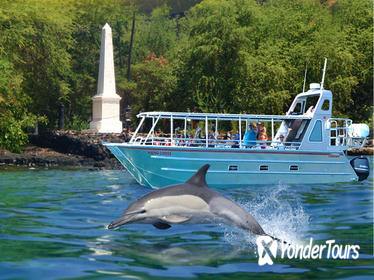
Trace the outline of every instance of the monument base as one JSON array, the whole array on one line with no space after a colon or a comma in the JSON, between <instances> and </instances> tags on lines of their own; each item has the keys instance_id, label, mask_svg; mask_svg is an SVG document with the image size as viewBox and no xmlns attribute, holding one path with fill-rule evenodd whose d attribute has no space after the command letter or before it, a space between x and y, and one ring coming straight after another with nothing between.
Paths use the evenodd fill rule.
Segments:
<instances>
[{"instance_id":1,"label":"monument base","mask_svg":"<svg viewBox=\"0 0 374 280\"><path fill-rule=\"evenodd\" d=\"M90 128L91 130L95 130L99 133L121 133L123 129L122 124L122 122L118 120L100 120L96 121L91 121L90 124Z\"/></svg>"}]
</instances>

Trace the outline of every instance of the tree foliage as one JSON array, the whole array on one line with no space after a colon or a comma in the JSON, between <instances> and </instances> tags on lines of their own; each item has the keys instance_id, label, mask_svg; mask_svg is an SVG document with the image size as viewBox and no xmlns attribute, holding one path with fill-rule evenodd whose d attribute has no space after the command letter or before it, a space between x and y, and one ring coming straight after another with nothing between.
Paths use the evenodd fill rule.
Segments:
<instances>
[{"instance_id":1,"label":"tree foliage","mask_svg":"<svg viewBox=\"0 0 374 280\"><path fill-rule=\"evenodd\" d=\"M189 17L190 44L187 50L185 71L189 80L188 87L202 109L216 111L267 113L283 114L295 95L302 90L304 68L308 63L308 82L320 81L323 58L327 56L329 60L325 88L331 89L335 98L335 116L346 116L354 110L350 104L356 100L367 109L366 103L372 104L372 80L362 73L372 73L371 37L366 35L373 33L369 18L373 15L368 5L369 1L364 1L366 5L355 3L356 15L350 15L349 10L353 1L340 1L331 7L321 4L317 1L290 1L284 0L270 1L260 4L250 0L223 1L215 0L207 0L192 8ZM363 111L357 107L356 120L366 120L370 110ZM354 24L361 26L354 29L345 27ZM356 16L362 19L346 20ZM354 92L359 88L360 93Z\"/></svg>"},{"instance_id":2,"label":"tree foliage","mask_svg":"<svg viewBox=\"0 0 374 280\"><path fill-rule=\"evenodd\" d=\"M176 108L178 101L175 95L176 83L176 77L172 74L173 68L171 64L163 57L158 57L152 52L143 63L139 63L133 67L133 84L134 86L131 90L131 99L132 108L135 112L144 111L169 111Z\"/></svg>"},{"instance_id":3,"label":"tree foliage","mask_svg":"<svg viewBox=\"0 0 374 280\"><path fill-rule=\"evenodd\" d=\"M23 93L21 89L22 77L16 73L13 64L4 59L0 59L0 146L15 152L21 151L24 144L26 144L28 140L28 135L24 132L28 128L34 126L37 119L35 115L24 109L32 103L30 97Z\"/></svg>"},{"instance_id":4,"label":"tree foliage","mask_svg":"<svg viewBox=\"0 0 374 280\"><path fill-rule=\"evenodd\" d=\"M112 26L117 86L117 93L122 96L123 107L131 104L134 116L138 111L155 110L173 110L184 111L189 108L209 112L284 114L295 95L302 90L305 65L308 65L307 83L321 81L323 58L328 57L325 87L334 93L333 113L337 117L349 117L356 121L367 121L372 118L373 74L373 28L372 21L373 15L371 1L339 0L316 1L310 0L269 0L265 1L245 0L162 1L124 0L1 0L0 7L0 146L18 151L27 140L26 130L34 125L36 119L44 120L48 129L54 129L57 122L59 102L65 105L67 128L85 128L91 115L91 98L96 92L100 49L101 29L106 22ZM134 12L136 17L135 32L131 65L132 73L130 82L126 79L132 22Z\"/></svg>"}]
</instances>

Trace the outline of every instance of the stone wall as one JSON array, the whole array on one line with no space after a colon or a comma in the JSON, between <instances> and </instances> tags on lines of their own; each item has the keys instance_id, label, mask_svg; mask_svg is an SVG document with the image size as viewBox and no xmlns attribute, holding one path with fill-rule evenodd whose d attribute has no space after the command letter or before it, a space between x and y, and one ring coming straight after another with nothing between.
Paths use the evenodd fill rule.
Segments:
<instances>
[{"instance_id":1,"label":"stone wall","mask_svg":"<svg viewBox=\"0 0 374 280\"><path fill-rule=\"evenodd\" d=\"M108 134L96 133L88 131L76 132L78 131L54 131L50 132L37 135L33 135L30 140L32 145L45 148L50 148L60 153L78 155L93 159L97 161L114 158L111 152L106 147L101 144L101 141L108 142L123 142L128 141L127 134L123 133L119 134Z\"/></svg>"},{"instance_id":2,"label":"stone wall","mask_svg":"<svg viewBox=\"0 0 374 280\"><path fill-rule=\"evenodd\" d=\"M74 131L61 131L44 132L39 135L34 135L30 136L30 145L25 146L25 150L20 153L12 153L8 151L0 149L0 166L14 166L37 167L79 167L113 169L123 169L120 163L106 147L101 144L102 141L109 142L117 142L121 143L128 140L127 133L115 134L100 134L88 130L80 132Z\"/></svg>"},{"instance_id":3,"label":"stone wall","mask_svg":"<svg viewBox=\"0 0 374 280\"><path fill-rule=\"evenodd\" d=\"M359 155L366 155L373 156L374 154L374 140L372 139L368 139L364 147L360 149L349 149L348 151L348 155L354 156Z\"/></svg>"}]
</instances>

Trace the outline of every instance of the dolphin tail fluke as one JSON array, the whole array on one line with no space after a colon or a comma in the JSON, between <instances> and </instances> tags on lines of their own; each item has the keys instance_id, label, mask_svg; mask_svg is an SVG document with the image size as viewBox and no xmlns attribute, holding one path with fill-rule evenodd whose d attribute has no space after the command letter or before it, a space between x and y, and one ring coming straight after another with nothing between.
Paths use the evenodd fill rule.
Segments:
<instances>
[{"instance_id":1,"label":"dolphin tail fluke","mask_svg":"<svg viewBox=\"0 0 374 280\"><path fill-rule=\"evenodd\" d=\"M211 165L207 164L203 166L185 183L187 183L193 185L204 187L202 186L208 186L206 182L206 173L210 166Z\"/></svg>"}]
</instances>

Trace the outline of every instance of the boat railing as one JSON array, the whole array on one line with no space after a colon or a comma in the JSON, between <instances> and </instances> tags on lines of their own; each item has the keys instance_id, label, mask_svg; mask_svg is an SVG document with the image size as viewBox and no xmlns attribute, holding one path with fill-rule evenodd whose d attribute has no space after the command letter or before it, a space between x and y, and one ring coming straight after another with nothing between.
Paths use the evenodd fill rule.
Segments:
<instances>
[{"instance_id":1,"label":"boat railing","mask_svg":"<svg viewBox=\"0 0 374 280\"><path fill-rule=\"evenodd\" d=\"M351 125L352 121L347 119L334 118L330 118L327 123L330 129L330 145L333 146L347 146L348 144L348 138L347 129L349 125Z\"/></svg>"},{"instance_id":2,"label":"boat railing","mask_svg":"<svg viewBox=\"0 0 374 280\"><path fill-rule=\"evenodd\" d=\"M328 129L330 129L330 146L341 146L347 148L361 149L366 143L366 137L356 137L349 131L352 126L352 120L348 119L340 118L330 118L327 122Z\"/></svg>"},{"instance_id":3,"label":"boat railing","mask_svg":"<svg viewBox=\"0 0 374 280\"><path fill-rule=\"evenodd\" d=\"M206 138L175 137L173 139L169 136L162 137L154 136L137 136L131 144L135 145L158 146L188 147L197 147L210 148L229 149L233 148L246 149L265 149L288 150L295 150L299 148L301 142L290 142L254 140L247 144L243 141L231 139L222 139L210 138L207 142Z\"/></svg>"},{"instance_id":4,"label":"boat railing","mask_svg":"<svg viewBox=\"0 0 374 280\"><path fill-rule=\"evenodd\" d=\"M250 123L257 123L257 126L261 124L268 123L269 133L269 138L274 140L265 142L265 148L269 148L273 149L278 147L284 145L286 149L298 149L301 145L300 141L290 140L294 142L281 143L277 143L276 130L276 124L284 125L283 122L291 122L298 119L302 120L304 123L312 118L312 116L300 115L287 115L283 116L273 115L258 115L236 114L191 113L171 112L145 112L137 115L141 119L139 124L128 143L136 145L164 145L166 146L171 145L176 146L175 143L193 141L195 146L209 148L211 147L228 148L231 141L231 146L235 148L251 148L259 146L262 142L257 141L252 145L246 145L243 136ZM219 139L218 122L224 121L237 122L237 133L232 135L242 135L241 139L233 139L225 141L220 139L213 144L210 138L211 133ZM170 120L170 131L166 133L169 136L164 139L157 139L160 129L155 130L160 121L160 119L166 119ZM140 128L144 125L149 128L147 133L141 133ZM187 139L187 137L193 130L195 135L194 140ZM196 128L197 122L204 122L204 125ZM165 121L161 124L165 127ZM176 131L182 131L181 135ZM144 124L147 118L147 125ZM195 128L191 129L195 124Z\"/></svg>"}]
</instances>

